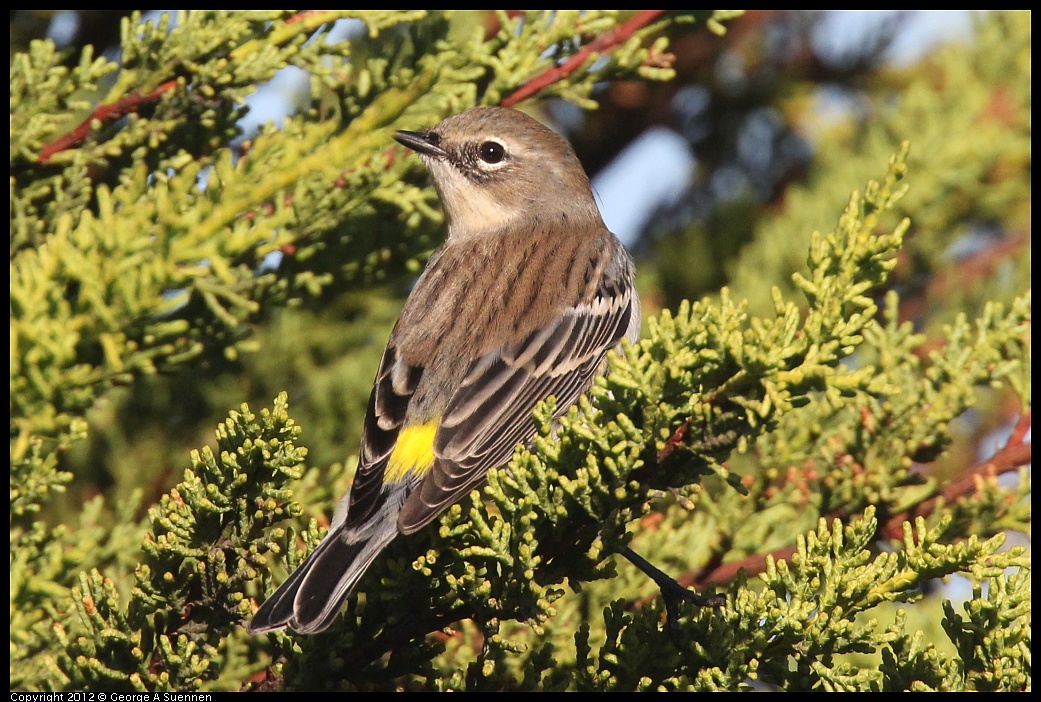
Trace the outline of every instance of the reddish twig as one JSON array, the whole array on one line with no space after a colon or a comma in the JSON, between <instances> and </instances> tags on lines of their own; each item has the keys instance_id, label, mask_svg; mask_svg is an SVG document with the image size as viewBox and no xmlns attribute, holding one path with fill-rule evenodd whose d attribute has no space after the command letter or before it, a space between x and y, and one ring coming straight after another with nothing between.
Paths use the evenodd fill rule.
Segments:
<instances>
[{"instance_id":1,"label":"reddish twig","mask_svg":"<svg viewBox=\"0 0 1041 702\"><path fill-rule=\"evenodd\" d=\"M1018 256L1028 243L1027 237L1021 233L1005 237L962 259L943 270L934 271L923 289L914 295L903 295L900 304L900 320L916 320L926 315L932 299L945 299L955 292L965 289L995 274L998 268L1014 257ZM932 351L943 348L946 344L946 338L932 336L914 349L916 355L925 358ZM901 258L907 261L909 254L902 251Z\"/></svg>"},{"instance_id":2,"label":"reddish twig","mask_svg":"<svg viewBox=\"0 0 1041 702\"><path fill-rule=\"evenodd\" d=\"M322 14L328 11L325 10L311 10L300 12L286 19L284 24L290 25L312 16Z\"/></svg>"},{"instance_id":3,"label":"reddish twig","mask_svg":"<svg viewBox=\"0 0 1041 702\"><path fill-rule=\"evenodd\" d=\"M659 452L657 456L657 463L660 464L673 453L682 443L690 429L690 420L686 420L680 427L676 429Z\"/></svg>"},{"instance_id":4,"label":"reddish twig","mask_svg":"<svg viewBox=\"0 0 1041 702\"><path fill-rule=\"evenodd\" d=\"M1027 238L1021 234L1015 234L1001 239L973 254L959 261L954 265L933 274L928 283L928 290L931 295L941 298L948 296L953 290L962 290L966 286L993 275L996 269L1021 251L1027 243Z\"/></svg>"},{"instance_id":5,"label":"reddish twig","mask_svg":"<svg viewBox=\"0 0 1041 702\"><path fill-rule=\"evenodd\" d=\"M90 132L92 123L96 121L114 121L134 112L141 106L155 100L163 94L173 89L177 84L177 80L173 79L163 83L153 90L145 94L134 92L112 103L101 105L94 109L89 116L75 128L61 137L44 146L37 158L37 163L45 163L56 154L81 142L87 137Z\"/></svg>"},{"instance_id":6,"label":"reddish twig","mask_svg":"<svg viewBox=\"0 0 1041 702\"><path fill-rule=\"evenodd\" d=\"M743 569L749 576L765 571L768 557L772 557L775 561L790 559L795 553L796 549L795 545L788 545L766 554L760 553L754 553L740 559L686 573L679 577L678 581L686 587L694 587L698 592L710 586L732 582Z\"/></svg>"},{"instance_id":7,"label":"reddish twig","mask_svg":"<svg viewBox=\"0 0 1041 702\"><path fill-rule=\"evenodd\" d=\"M931 515L937 508L941 501L948 503L975 493L981 480L987 477L1012 472L1031 462L1032 452L1032 444L1023 440L1031 425L1031 415L1028 411L1021 417L1006 444L991 457L970 467L961 477L945 485L937 496L924 501L902 512L892 515L881 529L881 533L888 538L897 539L902 538L904 522L912 521L918 517Z\"/></svg>"},{"instance_id":8,"label":"reddish twig","mask_svg":"<svg viewBox=\"0 0 1041 702\"><path fill-rule=\"evenodd\" d=\"M1006 446L1024 443L1024 439L1026 435L1030 430L1032 425L1032 416L1030 412L1022 414L1011 434L1008 441L1006 442Z\"/></svg>"},{"instance_id":9,"label":"reddish twig","mask_svg":"<svg viewBox=\"0 0 1041 702\"><path fill-rule=\"evenodd\" d=\"M880 537L899 539L903 537L903 524L920 516L928 516L936 510L942 500L947 503L973 494L982 478L1011 472L1031 462L1031 443L1023 441L1031 426L1031 415L1028 411L1021 417L1005 446L989 459L971 466L962 477L944 486L938 496L924 501L907 510L891 516L879 530ZM704 567L695 571L689 571L677 577L679 584L701 591L707 587L732 581L742 569L750 576L765 570L768 555L775 560L789 559L795 552L795 545L790 545L775 550L767 554L751 554L741 559L721 564L712 561Z\"/></svg>"},{"instance_id":10,"label":"reddish twig","mask_svg":"<svg viewBox=\"0 0 1041 702\"><path fill-rule=\"evenodd\" d=\"M513 93L500 102L502 107L510 107L536 94L541 90L567 77L586 61L591 55L611 50L622 43L640 29L664 14L667 10L646 10L638 12L626 22L599 36L561 64L549 68L525 83Z\"/></svg>"},{"instance_id":11,"label":"reddish twig","mask_svg":"<svg viewBox=\"0 0 1041 702\"><path fill-rule=\"evenodd\" d=\"M178 79L172 79L162 83L155 89L147 93L134 92L111 103L101 105L94 109L90 115L74 129L43 147L37 158L38 163L45 163L56 154L82 142L90 134L91 124L96 120L100 122L114 121L138 110L142 105L152 102L176 86ZM298 13L286 19L285 24L290 25L322 12L317 9Z\"/></svg>"}]
</instances>

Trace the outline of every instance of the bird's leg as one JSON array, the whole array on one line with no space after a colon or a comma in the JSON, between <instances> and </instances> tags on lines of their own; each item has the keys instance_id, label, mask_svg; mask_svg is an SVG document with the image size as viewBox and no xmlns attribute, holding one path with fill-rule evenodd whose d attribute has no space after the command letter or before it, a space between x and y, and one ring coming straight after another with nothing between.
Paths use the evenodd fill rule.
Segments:
<instances>
[{"instance_id":1,"label":"bird's leg","mask_svg":"<svg viewBox=\"0 0 1041 702\"><path fill-rule=\"evenodd\" d=\"M666 619L670 634L674 637L678 637L680 632L677 616L678 604L682 600L700 607L719 607L725 604L725 598L721 596L703 596L685 588L673 578L653 565L627 546L621 553L628 560L654 581L660 589L666 609Z\"/></svg>"}]
</instances>

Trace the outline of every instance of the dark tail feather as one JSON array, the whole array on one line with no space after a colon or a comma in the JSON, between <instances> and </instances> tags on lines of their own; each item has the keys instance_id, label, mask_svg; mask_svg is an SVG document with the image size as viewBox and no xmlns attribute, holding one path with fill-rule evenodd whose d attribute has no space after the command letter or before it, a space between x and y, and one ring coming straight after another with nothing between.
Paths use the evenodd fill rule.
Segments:
<instances>
[{"instance_id":1,"label":"dark tail feather","mask_svg":"<svg viewBox=\"0 0 1041 702\"><path fill-rule=\"evenodd\" d=\"M398 533L391 519L388 526L351 543L347 541L348 534L340 527L329 533L326 537L301 565L260 607L247 626L249 633L256 634L277 630L287 626L300 633L315 633L328 627L340 609L343 602L375 558Z\"/></svg>"}]
</instances>

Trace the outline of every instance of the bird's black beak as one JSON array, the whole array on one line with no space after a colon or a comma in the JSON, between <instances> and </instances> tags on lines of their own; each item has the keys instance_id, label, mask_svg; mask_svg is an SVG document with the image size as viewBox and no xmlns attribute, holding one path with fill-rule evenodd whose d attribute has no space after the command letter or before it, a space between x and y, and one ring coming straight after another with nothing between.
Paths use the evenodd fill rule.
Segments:
<instances>
[{"instance_id":1,"label":"bird's black beak","mask_svg":"<svg viewBox=\"0 0 1041 702\"><path fill-rule=\"evenodd\" d=\"M400 130L395 133L395 138L398 142L422 155L430 156L440 158L448 155L440 146L441 139L440 135L434 132L419 132Z\"/></svg>"}]
</instances>

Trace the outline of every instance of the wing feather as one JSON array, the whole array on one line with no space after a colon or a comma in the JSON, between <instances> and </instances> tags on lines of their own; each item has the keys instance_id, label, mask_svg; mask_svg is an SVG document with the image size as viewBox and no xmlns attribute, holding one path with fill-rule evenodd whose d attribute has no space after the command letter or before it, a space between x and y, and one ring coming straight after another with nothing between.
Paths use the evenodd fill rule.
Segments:
<instances>
[{"instance_id":1,"label":"wing feather","mask_svg":"<svg viewBox=\"0 0 1041 702\"><path fill-rule=\"evenodd\" d=\"M553 395L561 413L572 405L602 369L606 354L630 331L633 315L639 312L631 286L604 283L592 301L566 308L550 325L532 332L520 342L502 347L474 361L443 414L433 447L438 460L415 492L406 501L397 521L400 532L413 533L436 517L446 507L481 482L489 469L507 462L516 445L530 439L537 429L531 414L539 402Z\"/></svg>"},{"instance_id":2,"label":"wing feather","mask_svg":"<svg viewBox=\"0 0 1041 702\"><path fill-rule=\"evenodd\" d=\"M359 465L350 493L345 521L347 528L360 526L371 516L376 513L382 501L381 495L384 487L384 474L388 459L396 444L412 396L422 376L423 368L415 366L410 366L400 359L394 346L389 344L385 351L371 392L363 428L359 456Z\"/></svg>"}]
</instances>

